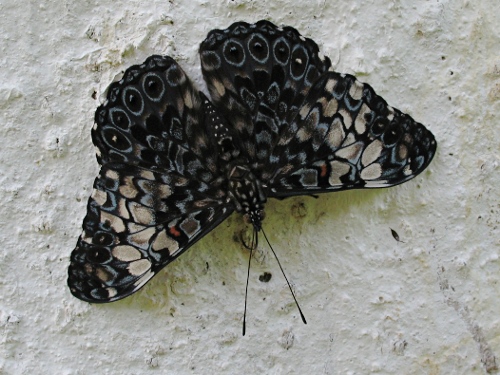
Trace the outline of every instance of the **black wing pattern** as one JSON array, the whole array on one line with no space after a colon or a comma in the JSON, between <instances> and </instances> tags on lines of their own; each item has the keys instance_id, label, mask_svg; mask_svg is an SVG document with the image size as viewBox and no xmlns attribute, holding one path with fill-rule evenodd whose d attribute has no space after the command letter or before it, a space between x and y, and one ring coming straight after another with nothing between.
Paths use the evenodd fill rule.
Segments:
<instances>
[{"instance_id":1,"label":"black wing pattern","mask_svg":"<svg viewBox=\"0 0 500 375\"><path fill-rule=\"evenodd\" d=\"M71 256L68 282L71 292L80 299L91 302L110 302L127 296L139 289L161 269L220 223L235 210L248 218L257 233L260 229L266 199L355 188L373 188L394 186L415 177L429 165L436 151L436 142L432 133L409 116L390 106L368 85L359 82L353 76L332 71L330 59L320 56L317 44L290 27L279 28L266 20L252 24L237 21L226 30L212 30L200 47L202 69L213 103L195 89L178 64L168 56L153 56L126 71L122 80L110 86L106 103L97 109L92 136L101 168L90 197L82 234Z\"/></svg>"},{"instance_id":2,"label":"black wing pattern","mask_svg":"<svg viewBox=\"0 0 500 375\"><path fill-rule=\"evenodd\" d=\"M428 166L436 150L436 142L433 135L425 127L397 109L391 107L366 84L361 83L352 76L329 71L317 81L314 85L290 128L295 130L279 139L272 153L272 158L278 161L279 168L271 171L273 178L268 182L270 191L269 195L278 197L356 188L379 188L397 185L415 177Z\"/></svg>"},{"instance_id":3,"label":"black wing pattern","mask_svg":"<svg viewBox=\"0 0 500 375\"><path fill-rule=\"evenodd\" d=\"M272 169L275 165L271 157L271 153L281 133L290 132L289 127L303 103L305 98L315 81L331 67L329 58L320 58L317 45L311 39L305 39L294 29L290 27L279 29L269 21L260 21L252 25L242 22L235 23L225 30L214 30L209 33L206 40L201 44L200 51L202 70L214 103L228 120L242 143L242 149L255 170ZM268 175L259 175L261 179L266 180Z\"/></svg>"},{"instance_id":4,"label":"black wing pattern","mask_svg":"<svg viewBox=\"0 0 500 375\"><path fill-rule=\"evenodd\" d=\"M168 57L152 56L141 65L132 67L125 72L123 79L109 87L107 102L97 110L92 136L101 168L88 203L87 214L83 224L83 232L71 257L68 282L71 292L80 299L91 302L109 302L123 298L139 289L162 268L225 219L234 210L225 204L227 194L221 187L222 180L217 169L217 156L210 143L205 124L209 121L201 98L176 62Z\"/></svg>"},{"instance_id":5,"label":"black wing pattern","mask_svg":"<svg viewBox=\"0 0 500 375\"><path fill-rule=\"evenodd\" d=\"M251 25L243 22L235 23L225 30L213 30L201 45L200 51L203 73L214 102L228 119L235 119L230 124L246 142L243 149L260 179L268 188L267 197L282 197L355 188L389 187L402 183L414 177L427 167L436 151L436 142L432 134L409 116L390 106L367 85L359 82L353 76L329 71L331 64L328 58L320 57L316 43L310 39L303 37L292 27L279 28L266 20Z\"/></svg>"}]
</instances>

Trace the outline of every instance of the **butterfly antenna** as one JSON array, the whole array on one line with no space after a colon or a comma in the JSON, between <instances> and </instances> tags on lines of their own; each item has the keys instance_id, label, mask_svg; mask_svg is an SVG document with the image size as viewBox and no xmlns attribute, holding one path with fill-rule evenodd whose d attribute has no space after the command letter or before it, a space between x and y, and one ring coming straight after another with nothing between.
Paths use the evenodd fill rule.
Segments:
<instances>
[{"instance_id":1,"label":"butterfly antenna","mask_svg":"<svg viewBox=\"0 0 500 375\"><path fill-rule=\"evenodd\" d=\"M254 228L252 236L251 245L249 248L245 243L244 246L250 250L247 275L245 293L244 311L243 324L243 336L245 336L246 330L246 322L247 302L248 288L249 282L250 268L253 250L257 247L258 241L258 234L256 229Z\"/></svg>"},{"instance_id":2,"label":"butterfly antenna","mask_svg":"<svg viewBox=\"0 0 500 375\"><path fill-rule=\"evenodd\" d=\"M261 228L263 234L265 239L274 255L276 259L282 273L286 281L292 295L295 302L304 324L307 324L304 314L303 314L298 302L289 282L289 281L286 276L282 266L277 256L268 239L263 229Z\"/></svg>"}]
</instances>

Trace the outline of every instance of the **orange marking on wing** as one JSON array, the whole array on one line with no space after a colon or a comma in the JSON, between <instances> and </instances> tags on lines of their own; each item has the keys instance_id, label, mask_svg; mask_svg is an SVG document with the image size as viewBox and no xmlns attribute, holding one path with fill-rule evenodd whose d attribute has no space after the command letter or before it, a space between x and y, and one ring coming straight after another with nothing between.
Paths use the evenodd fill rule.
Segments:
<instances>
[{"instance_id":1,"label":"orange marking on wing","mask_svg":"<svg viewBox=\"0 0 500 375\"><path fill-rule=\"evenodd\" d=\"M173 226L171 227L169 227L169 231L173 236L178 237L182 234Z\"/></svg>"},{"instance_id":2,"label":"orange marking on wing","mask_svg":"<svg viewBox=\"0 0 500 375\"><path fill-rule=\"evenodd\" d=\"M321 171L320 174L321 177L325 177L327 173L327 168L326 164L324 164L320 166Z\"/></svg>"}]
</instances>

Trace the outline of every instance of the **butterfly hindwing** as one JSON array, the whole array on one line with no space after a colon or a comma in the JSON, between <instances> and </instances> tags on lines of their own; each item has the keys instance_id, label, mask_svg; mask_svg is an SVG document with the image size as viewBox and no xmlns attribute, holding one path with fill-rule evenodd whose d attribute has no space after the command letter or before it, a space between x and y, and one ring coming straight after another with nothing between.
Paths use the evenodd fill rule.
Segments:
<instances>
[{"instance_id":1,"label":"butterfly hindwing","mask_svg":"<svg viewBox=\"0 0 500 375\"><path fill-rule=\"evenodd\" d=\"M390 106L368 85L360 82L353 76L330 71L330 59L320 57L316 42L301 36L295 29L289 27L279 28L267 21L260 21L255 24L236 23L224 30L211 31L200 49L203 73L213 99L244 141L244 149L248 150L249 161L269 190L270 198L356 188L386 187L396 185L415 177L429 164L436 150L436 143L432 134L409 116Z\"/></svg>"},{"instance_id":2,"label":"butterfly hindwing","mask_svg":"<svg viewBox=\"0 0 500 375\"><path fill-rule=\"evenodd\" d=\"M223 30L212 30L200 47L200 54L203 74L214 103L229 121L242 145L242 152L246 154L257 170L269 163L270 153L279 135L291 122L313 84L320 75L327 71L331 64L329 58L320 58L317 45L312 40L301 37L297 31L290 27L279 28L267 21L260 21L253 25L243 22L238 22Z\"/></svg>"},{"instance_id":3,"label":"butterfly hindwing","mask_svg":"<svg viewBox=\"0 0 500 375\"><path fill-rule=\"evenodd\" d=\"M404 182L416 176L428 166L436 150L436 142L433 135L425 127L397 109L390 106L367 84L360 83L354 76L332 72L327 72L314 85L288 131L282 135L272 153L271 159L276 161L268 173L273 173L273 177L269 183L270 195L278 197L356 188L376 188L393 186Z\"/></svg>"}]
</instances>

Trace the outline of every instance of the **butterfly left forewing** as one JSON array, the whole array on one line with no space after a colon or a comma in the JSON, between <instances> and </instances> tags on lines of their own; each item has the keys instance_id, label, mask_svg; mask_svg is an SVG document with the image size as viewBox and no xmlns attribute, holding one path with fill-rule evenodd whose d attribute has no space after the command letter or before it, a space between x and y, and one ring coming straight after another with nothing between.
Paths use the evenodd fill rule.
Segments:
<instances>
[{"instance_id":1,"label":"butterfly left forewing","mask_svg":"<svg viewBox=\"0 0 500 375\"><path fill-rule=\"evenodd\" d=\"M319 79L310 91L291 126L292 131L283 132L273 151L267 173L274 174L268 184L270 196L279 197L357 188L373 188L394 186L415 177L425 169L432 159L436 150L436 142L432 133L409 116L390 106L368 85L360 82L350 75L328 72Z\"/></svg>"},{"instance_id":2,"label":"butterfly left forewing","mask_svg":"<svg viewBox=\"0 0 500 375\"><path fill-rule=\"evenodd\" d=\"M92 140L95 145L99 164L114 162L121 162L167 173L174 171L181 173L190 178L201 179L206 182L216 179L218 174L217 162L218 156L214 151L206 126L206 115L200 95L179 64L169 56L152 55L141 64L132 66L126 70L121 80L111 84L107 91L106 102L96 110L94 126L92 130Z\"/></svg>"}]
</instances>

